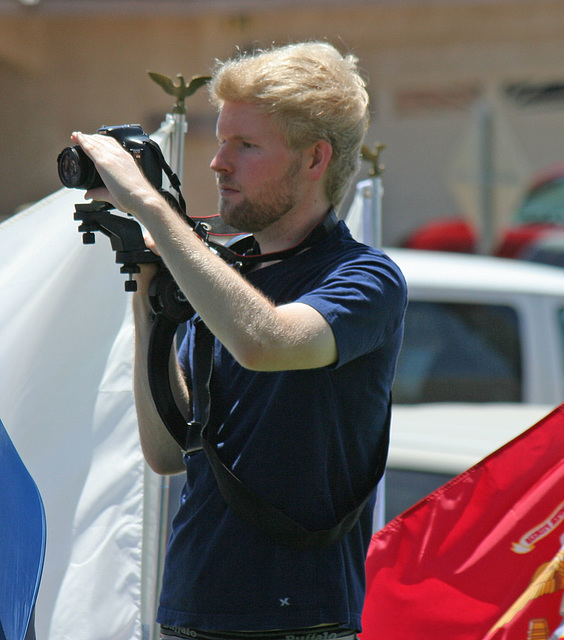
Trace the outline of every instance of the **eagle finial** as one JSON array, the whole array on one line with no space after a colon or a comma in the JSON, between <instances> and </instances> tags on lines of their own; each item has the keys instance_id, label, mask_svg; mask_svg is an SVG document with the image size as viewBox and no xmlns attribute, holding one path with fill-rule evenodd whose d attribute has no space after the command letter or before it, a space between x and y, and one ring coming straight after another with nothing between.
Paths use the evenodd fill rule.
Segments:
<instances>
[{"instance_id":1,"label":"eagle finial","mask_svg":"<svg viewBox=\"0 0 564 640\"><path fill-rule=\"evenodd\" d=\"M381 176L386 166L380 164L380 154L386 147L386 145L381 143L377 143L372 152L367 145L363 145L361 149L361 158L371 163L372 166L369 175L374 177Z\"/></svg>"},{"instance_id":2,"label":"eagle finial","mask_svg":"<svg viewBox=\"0 0 564 640\"><path fill-rule=\"evenodd\" d=\"M165 92L177 98L173 112L184 114L186 111L184 102L186 98L194 94L197 90L212 79L208 76L193 76L187 84L182 75L178 74L176 83L169 77L162 74L149 71L148 74L151 79L161 86Z\"/></svg>"}]
</instances>

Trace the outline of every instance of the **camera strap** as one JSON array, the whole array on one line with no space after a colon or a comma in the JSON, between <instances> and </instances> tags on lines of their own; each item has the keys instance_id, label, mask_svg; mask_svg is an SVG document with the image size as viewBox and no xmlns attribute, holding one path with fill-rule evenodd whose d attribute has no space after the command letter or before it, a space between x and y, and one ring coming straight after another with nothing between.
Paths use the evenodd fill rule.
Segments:
<instances>
[{"instance_id":1,"label":"camera strap","mask_svg":"<svg viewBox=\"0 0 564 640\"><path fill-rule=\"evenodd\" d=\"M339 223L335 212L332 208L321 222L314 227L309 234L296 245L280 251L261 255L259 245L251 234L236 237L230 244L223 245L208 241L212 247L225 261L234 266L243 273L247 271L258 264L286 259L324 240Z\"/></svg>"},{"instance_id":2,"label":"camera strap","mask_svg":"<svg viewBox=\"0 0 564 640\"><path fill-rule=\"evenodd\" d=\"M168 368L168 359L162 357L163 351L159 349L159 358L156 349L163 338L171 346L178 325L158 315L155 321L158 331L153 332L150 348L153 373L150 377L152 393L159 412L169 431L186 455L193 455L203 450L208 460L221 493L229 507L246 522L267 536L276 543L297 550L320 549L332 544L351 531L360 516L382 477L387 455L392 402L390 396L384 427L384 436L374 466L375 472L358 504L353 508L331 528L311 531L307 529L245 485L222 460L217 448L217 432L209 423L211 404L210 383L213 370L215 338L200 318L194 324L195 338L195 349L193 357L193 380L192 391L194 402L194 420L187 423L177 407L171 395ZM163 384L153 384L158 377Z\"/></svg>"},{"instance_id":3,"label":"camera strap","mask_svg":"<svg viewBox=\"0 0 564 640\"><path fill-rule=\"evenodd\" d=\"M294 519L270 503L242 482L230 468L222 461L217 448L217 434L207 420L201 431L202 446L210 464L222 496L233 511L246 522L267 536L276 543L298 551L324 548L336 542L352 530L381 479L385 465L389 441L389 432L391 413L391 397L388 404L383 443L378 452L378 459L375 463L375 474L359 503L343 517L331 528L316 530L307 529ZM211 360L205 352L207 342L203 339L200 344L202 351L194 356L202 358L202 367ZM202 393L209 393L209 388L200 390L200 398ZM203 325L203 331L208 329ZM213 350L213 335L211 339Z\"/></svg>"},{"instance_id":4,"label":"camera strap","mask_svg":"<svg viewBox=\"0 0 564 640\"><path fill-rule=\"evenodd\" d=\"M269 537L278 544L297 550L320 549L336 542L353 528L382 477L388 450L391 413L391 395L388 404L383 438L374 467L375 473L368 483L368 487L359 503L353 508L331 528L318 530L309 530L267 501L241 481L233 471L221 459L217 446L217 431L209 424L209 414L211 403L209 386L213 367L214 336L202 321L198 320L195 324L194 376L198 383L192 387L197 399L197 421L188 424L192 432L188 436L188 444L192 449L186 453L193 454L198 450L194 448L196 434L200 433L200 445L208 459L222 496L233 511L249 524Z\"/></svg>"}]
</instances>

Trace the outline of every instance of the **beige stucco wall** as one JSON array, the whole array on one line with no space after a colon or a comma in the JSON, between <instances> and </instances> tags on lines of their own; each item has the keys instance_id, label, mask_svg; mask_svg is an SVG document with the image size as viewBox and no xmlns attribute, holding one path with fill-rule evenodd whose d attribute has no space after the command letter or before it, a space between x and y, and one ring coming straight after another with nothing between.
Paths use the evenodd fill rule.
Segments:
<instances>
[{"instance_id":1,"label":"beige stucco wall","mask_svg":"<svg viewBox=\"0 0 564 640\"><path fill-rule=\"evenodd\" d=\"M150 132L172 106L171 98L147 78L148 69L174 76L207 73L216 58L225 58L238 47L307 38L325 38L356 53L369 79L374 113L368 142L385 141L384 241L395 244L414 226L430 218L459 212L462 205L455 199L449 171L475 118L475 100L485 96L496 108L513 142L509 154L519 158L522 175L564 158L564 108L559 105L523 110L505 100L500 90L510 81L564 81L564 4L559 1L502 1L498 2L360 3L300 5L250 13L198 12L193 15L131 15L67 16L32 10L0 14L0 218L10 215L19 205L42 197L59 188L55 158L73 129L92 131L102 124L140 123ZM194 211L215 209L215 185L208 165L215 149L214 115L203 92L188 101L190 129L186 145L184 193Z\"/></svg>"}]
</instances>

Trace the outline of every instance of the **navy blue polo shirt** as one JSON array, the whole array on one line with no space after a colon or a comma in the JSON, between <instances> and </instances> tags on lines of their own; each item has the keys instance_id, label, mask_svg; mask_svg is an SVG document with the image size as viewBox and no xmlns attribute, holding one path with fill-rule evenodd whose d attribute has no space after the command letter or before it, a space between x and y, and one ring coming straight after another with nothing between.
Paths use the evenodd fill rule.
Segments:
<instances>
[{"instance_id":1,"label":"navy blue polo shirt","mask_svg":"<svg viewBox=\"0 0 564 640\"><path fill-rule=\"evenodd\" d=\"M213 407L210 419L218 432L220 457L245 484L309 530L330 528L358 503L383 469L379 453L387 440L385 424L390 391L401 341L407 293L405 282L397 266L382 251L356 243L342 221L324 241L302 253L248 274L247 279L278 305L297 300L315 308L328 320L337 341L338 361L331 366L299 371L257 372L242 368L216 339L215 364L211 387ZM277 544L242 520L228 507L220 493L204 452L186 458L186 482L168 546L158 618L160 624L203 630L260 630L297 628L337 622L348 628L360 629L365 584L364 562L371 534L373 498L352 531L337 542L321 550L296 551ZM192 333L189 328L178 358L189 380Z\"/></svg>"}]
</instances>

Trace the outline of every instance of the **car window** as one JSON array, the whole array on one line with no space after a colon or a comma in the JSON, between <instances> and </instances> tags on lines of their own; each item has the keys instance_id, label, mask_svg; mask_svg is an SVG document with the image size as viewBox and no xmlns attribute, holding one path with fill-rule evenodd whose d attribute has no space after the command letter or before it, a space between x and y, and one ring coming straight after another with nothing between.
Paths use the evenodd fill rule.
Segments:
<instances>
[{"instance_id":1,"label":"car window","mask_svg":"<svg viewBox=\"0 0 564 640\"><path fill-rule=\"evenodd\" d=\"M399 358L393 392L394 402L400 404L440 402L522 402L522 381L518 318L515 309L502 305L410 301L406 315L404 339Z\"/></svg>"},{"instance_id":2,"label":"car window","mask_svg":"<svg viewBox=\"0 0 564 640\"><path fill-rule=\"evenodd\" d=\"M385 478L385 518L388 522L447 482L454 477L453 475L421 471L387 468Z\"/></svg>"},{"instance_id":3,"label":"car window","mask_svg":"<svg viewBox=\"0 0 564 640\"><path fill-rule=\"evenodd\" d=\"M564 209L563 205L564 191L564 179L556 179L540 187L531 192L523 202L516 213L515 221L520 224L561 224L564 220Z\"/></svg>"}]
</instances>

